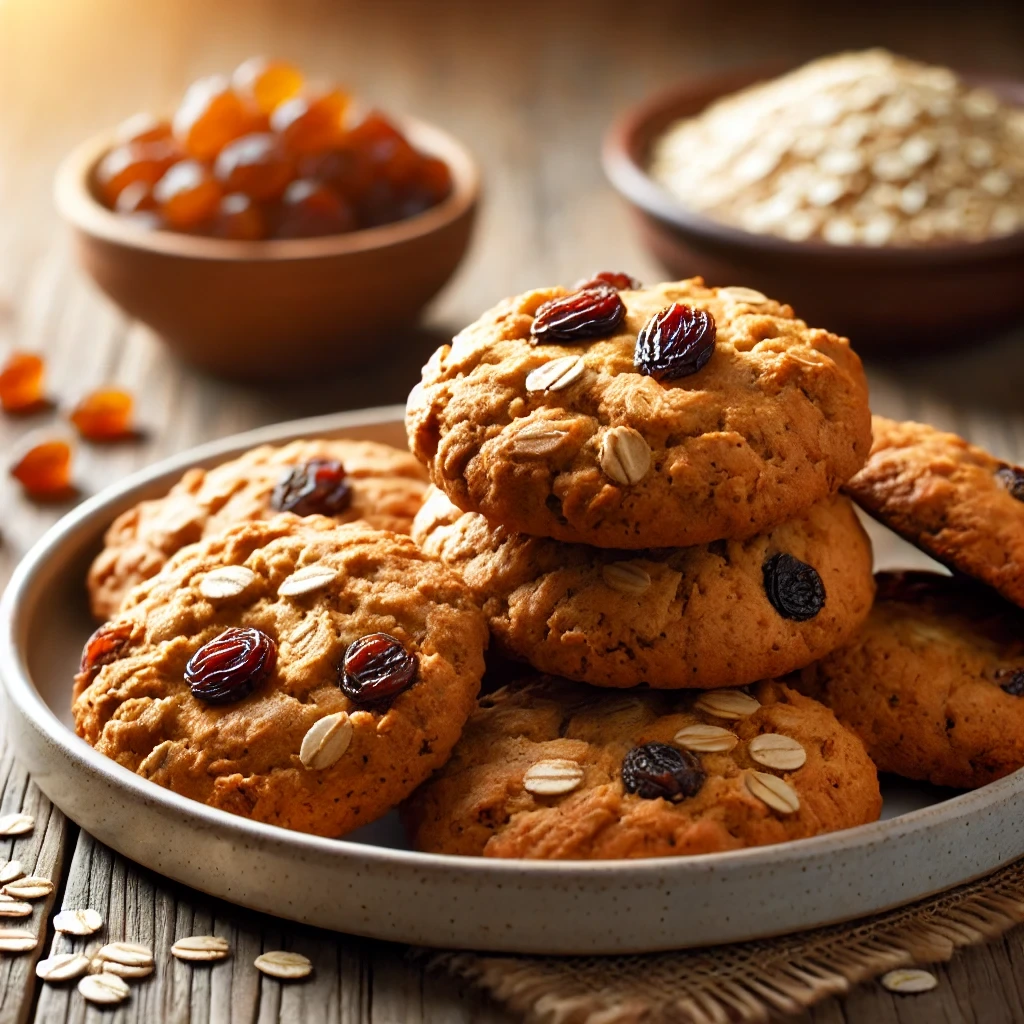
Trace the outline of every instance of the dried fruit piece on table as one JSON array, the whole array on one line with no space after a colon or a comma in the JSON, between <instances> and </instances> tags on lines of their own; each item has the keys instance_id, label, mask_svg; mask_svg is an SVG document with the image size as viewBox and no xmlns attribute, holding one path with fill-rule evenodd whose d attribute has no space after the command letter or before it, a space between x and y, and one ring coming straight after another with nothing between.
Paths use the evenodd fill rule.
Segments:
<instances>
[{"instance_id":1,"label":"dried fruit piece on table","mask_svg":"<svg viewBox=\"0 0 1024 1024\"><path fill-rule=\"evenodd\" d=\"M33 498L50 499L66 496L71 491L71 448L65 441L51 441L38 444L29 449L10 470L11 475L20 482L28 495Z\"/></svg>"},{"instance_id":2,"label":"dried fruit piece on table","mask_svg":"<svg viewBox=\"0 0 1024 1024\"><path fill-rule=\"evenodd\" d=\"M375 633L364 636L349 646L345 655L340 676L340 686L344 693L357 703L370 703L394 696L409 687L414 681L417 669L417 660L398 639L386 633Z\"/></svg>"},{"instance_id":3,"label":"dried fruit piece on table","mask_svg":"<svg viewBox=\"0 0 1024 1024\"><path fill-rule=\"evenodd\" d=\"M350 205L325 184L308 179L297 179L289 184L281 200L280 216L274 235L281 238L302 238L347 233L356 227L355 215Z\"/></svg>"},{"instance_id":4,"label":"dried fruit piece on table","mask_svg":"<svg viewBox=\"0 0 1024 1024\"><path fill-rule=\"evenodd\" d=\"M674 303L650 319L639 332L634 353L634 363L639 372L660 381L673 380L696 373L706 365L714 352L716 336L716 322L708 312L679 303Z\"/></svg>"},{"instance_id":5,"label":"dried fruit piece on table","mask_svg":"<svg viewBox=\"0 0 1024 1024\"><path fill-rule=\"evenodd\" d=\"M211 704L229 703L245 698L271 673L276 663L276 644L268 635L255 628L245 627L228 629L199 649L186 664L185 677L195 698Z\"/></svg>"},{"instance_id":6,"label":"dried fruit piece on table","mask_svg":"<svg viewBox=\"0 0 1024 1024\"><path fill-rule=\"evenodd\" d=\"M273 131L280 135L286 149L297 157L324 152L341 144L343 133L343 119L350 102L349 97L342 91L336 89L311 96L296 96L280 104L271 114L270 125Z\"/></svg>"},{"instance_id":7,"label":"dried fruit piece on table","mask_svg":"<svg viewBox=\"0 0 1024 1024\"><path fill-rule=\"evenodd\" d=\"M678 749L663 743L652 742L634 748L628 752L623 762L621 773L623 784L627 792L636 794L645 799L662 798L675 803L698 794L705 780L705 774L698 758L688 751Z\"/></svg>"},{"instance_id":8,"label":"dried fruit piece on table","mask_svg":"<svg viewBox=\"0 0 1024 1024\"><path fill-rule=\"evenodd\" d=\"M566 341L573 342L605 337L613 333L625 316L626 311L618 292L606 286L582 290L544 303L537 309L531 331L535 344L550 341Z\"/></svg>"},{"instance_id":9,"label":"dried fruit piece on table","mask_svg":"<svg viewBox=\"0 0 1024 1024\"><path fill-rule=\"evenodd\" d=\"M229 143L218 155L214 169L215 176L227 192L240 192L257 201L266 202L279 198L295 175L294 162L284 151L278 139L270 133L253 133L241 137Z\"/></svg>"},{"instance_id":10,"label":"dried fruit piece on table","mask_svg":"<svg viewBox=\"0 0 1024 1024\"><path fill-rule=\"evenodd\" d=\"M259 57L253 57L240 64L232 76L232 85L238 94L249 101L265 114L269 114L282 103L299 94L303 86L303 76L297 68L287 62Z\"/></svg>"},{"instance_id":11,"label":"dried fruit piece on table","mask_svg":"<svg viewBox=\"0 0 1024 1024\"><path fill-rule=\"evenodd\" d=\"M346 510L351 503L352 495L346 472L340 460L312 460L291 468L285 472L275 487L270 500L271 507L276 511L289 512L301 516L316 514L331 516Z\"/></svg>"},{"instance_id":12,"label":"dried fruit piece on table","mask_svg":"<svg viewBox=\"0 0 1024 1024\"><path fill-rule=\"evenodd\" d=\"M228 79L220 74L195 81L189 86L173 119L173 128L175 136L188 153L199 160L213 160L226 144L258 127L259 121L240 96L233 91Z\"/></svg>"},{"instance_id":13,"label":"dried fruit piece on table","mask_svg":"<svg viewBox=\"0 0 1024 1024\"><path fill-rule=\"evenodd\" d=\"M816 616L824 606L826 598L825 588L818 572L811 566L788 554L780 553L768 559L763 566L764 585L769 600L775 609L785 618L797 621L806 621Z\"/></svg>"},{"instance_id":14,"label":"dried fruit piece on table","mask_svg":"<svg viewBox=\"0 0 1024 1024\"><path fill-rule=\"evenodd\" d=\"M581 280L573 286L574 290L584 290L589 288L607 286L619 291L626 290L636 290L642 288L641 282L630 275L622 272L601 271L594 274L591 278Z\"/></svg>"},{"instance_id":15,"label":"dried fruit piece on table","mask_svg":"<svg viewBox=\"0 0 1024 1024\"><path fill-rule=\"evenodd\" d=\"M86 439L96 441L108 441L122 439L134 435L133 411L135 402L129 393L118 389L102 389L86 395L72 411L69 418L80 434Z\"/></svg>"},{"instance_id":16,"label":"dried fruit piece on table","mask_svg":"<svg viewBox=\"0 0 1024 1024\"><path fill-rule=\"evenodd\" d=\"M45 362L41 357L33 353L13 351L0 369L0 403L5 411L15 413L28 411L39 406L45 401L44 386Z\"/></svg>"},{"instance_id":17,"label":"dried fruit piece on table","mask_svg":"<svg viewBox=\"0 0 1024 1024\"><path fill-rule=\"evenodd\" d=\"M194 227L214 217L221 197L221 189L208 168L198 160L183 160L171 166L153 187L153 195L161 215L171 227L182 229Z\"/></svg>"},{"instance_id":18,"label":"dried fruit piece on table","mask_svg":"<svg viewBox=\"0 0 1024 1024\"><path fill-rule=\"evenodd\" d=\"M131 185L140 183L152 187L182 155L174 145L165 141L159 142L137 143L113 148L104 155L96 169L96 181L106 202L110 205L114 205L122 192Z\"/></svg>"},{"instance_id":19,"label":"dried fruit piece on table","mask_svg":"<svg viewBox=\"0 0 1024 1024\"><path fill-rule=\"evenodd\" d=\"M241 241L257 241L266 238L268 233L267 219L261 207L243 193L232 193L221 197L213 223L213 234L222 238Z\"/></svg>"}]
</instances>

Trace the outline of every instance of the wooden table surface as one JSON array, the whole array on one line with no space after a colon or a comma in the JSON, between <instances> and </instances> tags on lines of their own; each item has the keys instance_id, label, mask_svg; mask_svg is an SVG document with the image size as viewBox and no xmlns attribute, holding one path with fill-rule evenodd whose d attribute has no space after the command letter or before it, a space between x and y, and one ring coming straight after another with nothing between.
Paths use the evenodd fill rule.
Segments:
<instances>
[{"instance_id":1,"label":"wooden table surface","mask_svg":"<svg viewBox=\"0 0 1024 1024\"><path fill-rule=\"evenodd\" d=\"M13 346L46 354L54 411L24 419L0 418L0 449L7 455L27 434L60 426L58 413L88 388L112 381L135 392L145 434L136 444L77 450L75 479L84 496L169 453L252 426L344 408L403 400L431 346L505 294L603 268L626 269L652 281L660 275L634 241L624 211L603 179L596 156L601 132L614 112L661 84L691 72L772 57L803 58L845 47L881 44L929 59L1024 74L1024 6L936 5L911 11L851 4L849 11L791 2L707 7L649 0L628 3L348 4L294 0L219 3L179 0L0 0L0 358ZM256 390L207 379L171 359L147 329L125 320L77 271L49 198L56 162L75 142L141 108L163 109L195 75L225 68L258 51L281 54L322 75L351 83L386 107L434 119L466 140L484 166L487 199L474 248L409 355L394 360L382 345L378 367L305 386ZM105 915L107 935L151 942L158 956L158 972L104 1019L138 1022L330 1021L339 1024L496 1024L511 1021L498 1007L423 969L398 947L315 931L240 910L174 885L119 857L62 817L7 755L0 760L1 813L24 808L38 821L31 837L0 840L0 858L14 856L59 884L54 898L33 913L42 955L68 946L46 923L58 907L92 906ZM869 366L875 410L958 428L1004 457L1024 460L1024 334L951 355ZM873 984L819 1006L804 1019L822 1024L926 1021L996 1023L1024 1020L1024 928L998 943L966 951L938 970L940 985L932 994L900 999ZM98 1020L73 988L35 985L32 972L38 953L0 959L0 1022ZM29 504L5 476L0 481L0 584L31 543L67 509ZM172 962L166 951L175 936L212 931L230 938L235 956L212 970ZM305 951L317 965L313 981L289 987L259 977L250 962L262 947Z\"/></svg>"}]
</instances>

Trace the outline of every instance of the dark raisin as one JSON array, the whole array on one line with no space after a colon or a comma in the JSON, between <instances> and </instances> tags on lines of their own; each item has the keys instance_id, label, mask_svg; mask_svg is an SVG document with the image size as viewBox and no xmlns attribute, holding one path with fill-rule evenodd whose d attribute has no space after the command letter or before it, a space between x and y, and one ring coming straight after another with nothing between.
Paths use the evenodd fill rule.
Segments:
<instances>
[{"instance_id":1,"label":"dark raisin","mask_svg":"<svg viewBox=\"0 0 1024 1024\"><path fill-rule=\"evenodd\" d=\"M345 469L338 460L312 460L286 470L273 491L270 502L275 510L293 513L300 516L319 514L330 516L344 512L351 504L352 496Z\"/></svg>"},{"instance_id":2,"label":"dark raisin","mask_svg":"<svg viewBox=\"0 0 1024 1024\"><path fill-rule=\"evenodd\" d=\"M1024 469L1014 466L1004 466L997 471L996 476L1012 497L1019 501L1024 501Z\"/></svg>"},{"instance_id":3,"label":"dark raisin","mask_svg":"<svg viewBox=\"0 0 1024 1024\"><path fill-rule=\"evenodd\" d=\"M364 636L349 646L345 655L340 676L340 687L354 702L369 703L392 697L409 687L414 680L417 669L417 659L394 637L385 633L375 633Z\"/></svg>"},{"instance_id":4,"label":"dark raisin","mask_svg":"<svg viewBox=\"0 0 1024 1024\"><path fill-rule=\"evenodd\" d=\"M626 311L616 289L603 285L575 292L567 296L546 302L538 308L530 331L535 342L553 340L573 342L604 337L612 334L624 318Z\"/></svg>"},{"instance_id":5,"label":"dark raisin","mask_svg":"<svg viewBox=\"0 0 1024 1024\"><path fill-rule=\"evenodd\" d=\"M1007 682L1000 684L1001 689L1008 694L1015 697L1024 696L1024 671L1016 671L1013 675Z\"/></svg>"},{"instance_id":6,"label":"dark raisin","mask_svg":"<svg viewBox=\"0 0 1024 1024\"><path fill-rule=\"evenodd\" d=\"M199 649L187 663L185 677L195 697L211 704L219 704L237 701L249 695L272 671L276 662L277 646L270 637L258 629L246 627L228 629Z\"/></svg>"},{"instance_id":7,"label":"dark raisin","mask_svg":"<svg viewBox=\"0 0 1024 1024\"><path fill-rule=\"evenodd\" d=\"M574 287L575 291L605 286L613 288L617 291L626 290L636 290L642 288L641 282L626 273L618 272L603 271L595 273L591 278L578 281Z\"/></svg>"},{"instance_id":8,"label":"dark raisin","mask_svg":"<svg viewBox=\"0 0 1024 1024\"><path fill-rule=\"evenodd\" d=\"M705 781L705 774L698 758L693 754L662 743L652 742L630 749L623 762L622 779L626 790L645 799L663 798L673 803L677 803L698 793Z\"/></svg>"},{"instance_id":9,"label":"dark raisin","mask_svg":"<svg viewBox=\"0 0 1024 1024\"><path fill-rule=\"evenodd\" d=\"M806 621L817 615L823 607L826 599L825 588L818 572L811 566L788 554L775 554L763 564L764 585L769 600L782 617L797 621Z\"/></svg>"},{"instance_id":10,"label":"dark raisin","mask_svg":"<svg viewBox=\"0 0 1024 1024\"><path fill-rule=\"evenodd\" d=\"M84 646L80 664L80 672L84 674L95 674L103 666L116 660L130 637L132 626L127 622L112 623L108 622L94 632Z\"/></svg>"},{"instance_id":11,"label":"dark raisin","mask_svg":"<svg viewBox=\"0 0 1024 1024\"><path fill-rule=\"evenodd\" d=\"M707 312L677 302L650 318L640 332L635 346L634 363L641 374L651 376L660 381L676 379L694 374L705 366L714 352L717 328L714 318Z\"/></svg>"}]
</instances>

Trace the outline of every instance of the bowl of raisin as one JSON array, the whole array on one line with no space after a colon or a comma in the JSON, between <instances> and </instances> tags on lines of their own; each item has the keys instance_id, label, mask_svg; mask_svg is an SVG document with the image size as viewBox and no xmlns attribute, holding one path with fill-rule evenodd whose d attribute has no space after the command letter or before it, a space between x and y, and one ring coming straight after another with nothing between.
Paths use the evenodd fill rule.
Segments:
<instances>
[{"instance_id":1,"label":"bowl of raisin","mask_svg":"<svg viewBox=\"0 0 1024 1024\"><path fill-rule=\"evenodd\" d=\"M395 118L365 106L341 89L309 87L297 67L256 57L229 75L215 75L193 82L170 118L140 114L74 150L58 170L55 193L58 207L73 229L79 260L95 281L127 314L147 324L183 358L215 374L250 380L294 379L373 361L386 338L389 359L427 304L451 277L468 248L479 194L479 174L473 158L453 136L420 120Z\"/></svg>"}]
</instances>

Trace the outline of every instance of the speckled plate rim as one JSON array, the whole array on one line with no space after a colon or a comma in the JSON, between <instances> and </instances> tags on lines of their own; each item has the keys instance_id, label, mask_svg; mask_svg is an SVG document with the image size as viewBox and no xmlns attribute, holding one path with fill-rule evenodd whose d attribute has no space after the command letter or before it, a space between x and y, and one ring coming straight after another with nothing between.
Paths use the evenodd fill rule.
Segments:
<instances>
[{"instance_id":1,"label":"speckled plate rim","mask_svg":"<svg viewBox=\"0 0 1024 1024\"><path fill-rule=\"evenodd\" d=\"M100 755L61 722L39 691L29 669L29 632L42 597L67 564L95 546L97 535L121 509L164 488L190 466L215 463L261 443L279 443L302 436L369 436L399 427L403 409L393 406L294 421L237 435L184 452L131 476L87 500L52 527L21 561L0 603L0 672L6 693L9 733L16 751L48 798L104 843L149 868L205 892L268 913L332 929L420 945L528 953L617 953L650 951L761 938L860 917L901 905L984 875L1024 854L1024 772L895 818L808 840L716 855L613 862L521 862L433 855L307 835L237 817L164 790Z\"/></svg>"}]
</instances>

